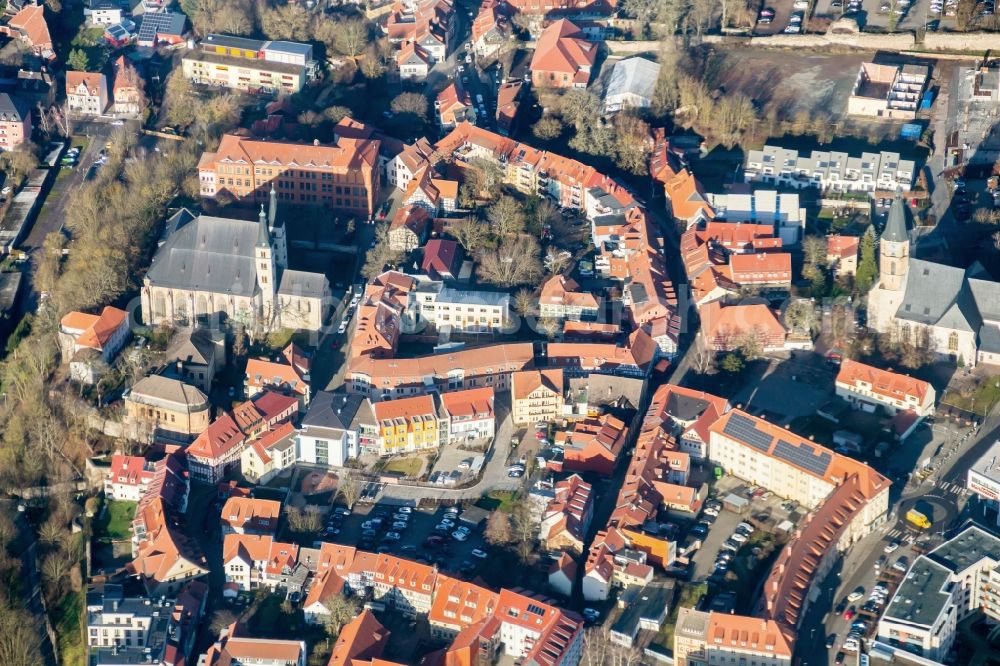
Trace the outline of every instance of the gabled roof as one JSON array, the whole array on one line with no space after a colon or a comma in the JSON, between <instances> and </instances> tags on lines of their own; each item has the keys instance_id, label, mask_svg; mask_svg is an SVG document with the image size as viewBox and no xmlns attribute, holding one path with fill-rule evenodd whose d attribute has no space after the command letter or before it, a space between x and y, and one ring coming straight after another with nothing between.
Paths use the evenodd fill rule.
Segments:
<instances>
[{"instance_id":1,"label":"gabled roof","mask_svg":"<svg viewBox=\"0 0 1000 666\"><path fill-rule=\"evenodd\" d=\"M360 614L342 628L338 636L337 641L332 650L328 666L350 666L355 660L366 661L376 659L381 657L389 640L390 633L375 617L369 609L364 609Z\"/></svg>"},{"instance_id":2,"label":"gabled roof","mask_svg":"<svg viewBox=\"0 0 1000 666\"><path fill-rule=\"evenodd\" d=\"M428 241L425 246L421 269L433 278L438 280L442 274L446 274L457 277L462 261L462 250L458 243L452 240L435 238Z\"/></svg>"},{"instance_id":3,"label":"gabled roof","mask_svg":"<svg viewBox=\"0 0 1000 666\"><path fill-rule=\"evenodd\" d=\"M559 19L547 27L539 37L531 63L531 71L552 72L568 74L575 78L580 71L588 72L595 62L597 54L597 44L584 39L582 31L568 19ZM585 84L590 74L581 82Z\"/></svg>"},{"instance_id":4,"label":"gabled roof","mask_svg":"<svg viewBox=\"0 0 1000 666\"><path fill-rule=\"evenodd\" d=\"M422 237L429 221L429 215L427 211L424 207L416 205L408 205L400 208L394 215L389 227L389 233L402 229L407 229L418 237Z\"/></svg>"},{"instance_id":5,"label":"gabled roof","mask_svg":"<svg viewBox=\"0 0 1000 666\"><path fill-rule=\"evenodd\" d=\"M558 395L562 395L563 385L563 372L561 368L519 371L512 374L512 387L511 392L513 401L526 398L537 389L543 387L550 392Z\"/></svg>"},{"instance_id":6,"label":"gabled roof","mask_svg":"<svg viewBox=\"0 0 1000 666\"><path fill-rule=\"evenodd\" d=\"M91 72L69 71L66 74L66 86L67 94L76 94L78 88L82 86L86 88L87 94L92 95L98 95L102 87L106 85L106 80L104 74L99 72Z\"/></svg>"},{"instance_id":7,"label":"gabled roof","mask_svg":"<svg viewBox=\"0 0 1000 666\"><path fill-rule=\"evenodd\" d=\"M464 418L491 418L495 415L493 411L494 393L493 387L482 387L444 393L441 397L442 405L448 415L453 418L457 417Z\"/></svg>"},{"instance_id":8,"label":"gabled roof","mask_svg":"<svg viewBox=\"0 0 1000 666\"><path fill-rule=\"evenodd\" d=\"M872 392L890 399L907 402L907 398L912 397L917 400L917 404L921 405L932 389L930 383L909 376L878 368L853 360L845 359L836 378L836 383L854 387L860 382L867 383Z\"/></svg>"},{"instance_id":9,"label":"gabled roof","mask_svg":"<svg viewBox=\"0 0 1000 666\"><path fill-rule=\"evenodd\" d=\"M230 496L221 510L220 519L223 525L228 525L235 529L246 529L255 530L260 529L262 520L269 527L269 531L276 531L281 505L280 501L238 496Z\"/></svg>"},{"instance_id":10,"label":"gabled roof","mask_svg":"<svg viewBox=\"0 0 1000 666\"><path fill-rule=\"evenodd\" d=\"M9 20L8 25L22 32L29 43L35 46L51 46L52 42L47 23L44 17L44 4L31 4L25 6L14 16Z\"/></svg>"},{"instance_id":11,"label":"gabled roof","mask_svg":"<svg viewBox=\"0 0 1000 666\"><path fill-rule=\"evenodd\" d=\"M227 413L218 418L187 447L186 452L189 456L211 461L217 460L223 457L235 447L242 447L245 440L244 435L231 415Z\"/></svg>"}]
</instances>

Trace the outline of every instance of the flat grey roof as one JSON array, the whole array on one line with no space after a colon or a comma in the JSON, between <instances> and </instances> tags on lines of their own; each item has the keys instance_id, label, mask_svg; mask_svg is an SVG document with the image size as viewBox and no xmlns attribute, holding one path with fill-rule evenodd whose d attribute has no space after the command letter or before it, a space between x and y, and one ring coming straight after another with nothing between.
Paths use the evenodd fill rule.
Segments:
<instances>
[{"instance_id":1,"label":"flat grey roof","mask_svg":"<svg viewBox=\"0 0 1000 666\"><path fill-rule=\"evenodd\" d=\"M1000 561L1000 538L975 525L970 525L964 530L929 553L927 557L957 573L962 571L986 558L996 561Z\"/></svg>"},{"instance_id":2,"label":"flat grey roof","mask_svg":"<svg viewBox=\"0 0 1000 666\"><path fill-rule=\"evenodd\" d=\"M883 619L895 620L931 628L951 601L950 586L951 570L921 554L908 571L886 610Z\"/></svg>"}]
</instances>

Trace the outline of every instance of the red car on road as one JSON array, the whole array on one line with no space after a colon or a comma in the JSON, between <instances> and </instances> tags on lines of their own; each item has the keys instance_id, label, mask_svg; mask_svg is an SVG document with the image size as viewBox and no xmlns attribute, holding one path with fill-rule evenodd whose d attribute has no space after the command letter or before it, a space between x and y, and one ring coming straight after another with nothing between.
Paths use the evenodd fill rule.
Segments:
<instances>
[{"instance_id":1,"label":"red car on road","mask_svg":"<svg viewBox=\"0 0 1000 666\"><path fill-rule=\"evenodd\" d=\"M843 613L843 618L848 621L853 619L856 614L856 606L851 606Z\"/></svg>"}]
</instances>

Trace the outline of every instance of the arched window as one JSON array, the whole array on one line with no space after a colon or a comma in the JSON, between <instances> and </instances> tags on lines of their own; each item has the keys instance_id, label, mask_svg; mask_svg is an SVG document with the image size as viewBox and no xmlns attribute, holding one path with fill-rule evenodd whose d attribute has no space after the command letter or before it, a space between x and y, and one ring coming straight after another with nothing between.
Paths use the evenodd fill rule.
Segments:
<instances>
[{"instance_id":1,"label":"arched window","mask_svg":"<svg viewBox=\"0 0 1000 666\"><path fill-rule=\"evenodd\" d=\"M958 350L958 336L957 332L952 332L949 336L948 343L948 347L949 351L954 352Z\"/></svg>"}]
</instances>

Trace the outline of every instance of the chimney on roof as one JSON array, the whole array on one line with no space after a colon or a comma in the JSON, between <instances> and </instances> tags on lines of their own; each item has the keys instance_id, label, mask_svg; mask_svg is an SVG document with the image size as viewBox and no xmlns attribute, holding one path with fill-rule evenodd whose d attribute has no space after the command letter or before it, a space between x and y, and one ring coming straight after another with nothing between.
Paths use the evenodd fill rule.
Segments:
<instances>
[{"instance_id":1,"label":"chimney on roof","mask_svg":"<svg viewBox=\"0 0 1000 666\"><path fill-rule=\"evenodd\" d=\"M313 141L313 145L315 146L319 146L320 144L319 140L318 139L314 139Z\"/></svg>"}]
</instances>

